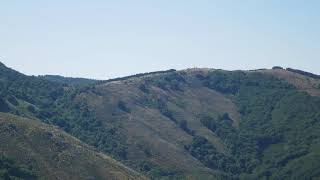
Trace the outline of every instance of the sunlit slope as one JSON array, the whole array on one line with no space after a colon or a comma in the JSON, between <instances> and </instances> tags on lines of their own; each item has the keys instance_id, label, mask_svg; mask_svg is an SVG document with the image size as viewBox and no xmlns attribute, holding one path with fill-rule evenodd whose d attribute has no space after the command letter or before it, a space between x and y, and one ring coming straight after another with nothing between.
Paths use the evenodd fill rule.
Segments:
<instances>
[{"instance_id":1,"label":"sunlit slope","mask_svg":"<svg viewBox=\"0 0 320 180\"><path fill-rule=\"evenodd\" d=\"M84 144L78 140L55 127L38 122L33 120L2 113L0 115L0 155L12 160L17 164L24 165L34 176L34 178L43 179L126 179L144 179L144 177L107 156L97 152L92 148Z\"/></svg>"},{"instance_id":2,"label":"sunlit slope","mask_svg":"<svg viewBox=\"0 0 320 180\"><path fill-rule=\"evenodd\" d=\"M79 102L86 102L89 108L98 119L108 124L118 124L116 130L125 141L120 141L126 149L123 157L130 164L148 174L154 175L159 172L160 176L171 176L176 177L180 175L201 174L211 172L224 178L264 178L269 176L274 178L303 177L313 177L318 176L318 172L315 168L310 169L318 158L318 129L319 123L320 101L318 97L309 96L309 89L302 89L290 80L277 76L277 70L270 70L271 74L258 71L228 71L209 69L190 69L188 70L157 74L100 84L78 95L75 99ZM314 81L313 90L317 91L318 85L314 78L308 81ZM288 170L300 167L300 171L292 172ZM285 76L292 76L292 72L284 71ZM300 162L304 162L305 166L301 167Z\"/></svg>"}]
</instances>

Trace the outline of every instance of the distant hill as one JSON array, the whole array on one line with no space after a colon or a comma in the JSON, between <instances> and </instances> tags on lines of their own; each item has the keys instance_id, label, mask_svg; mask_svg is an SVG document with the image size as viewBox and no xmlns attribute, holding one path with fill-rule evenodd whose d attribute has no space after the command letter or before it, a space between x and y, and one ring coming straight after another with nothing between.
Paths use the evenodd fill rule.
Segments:
<instances>
[{"instance_id":1,"label":"distant hill","mask_svg":"<svg viewBox=\"0 0 320 180\"><path fill-rule=\"evenodd\" d=\"M45 78L26 76L3 66L0 70L0 111L34 119L50 125L54 125L68 134L80 140L82 144L87 144L151 179L311 179L320 177L320 115L320 80L313 75L280 68L245 71L228 71L213 69L190 69L178 71L172 70L141 74L93 83L80 83L80 86L70 83L51 81ZM37 174L32 171L13 164L9 165L22 171L31 177Z\"/></svg>"}]
</instances>

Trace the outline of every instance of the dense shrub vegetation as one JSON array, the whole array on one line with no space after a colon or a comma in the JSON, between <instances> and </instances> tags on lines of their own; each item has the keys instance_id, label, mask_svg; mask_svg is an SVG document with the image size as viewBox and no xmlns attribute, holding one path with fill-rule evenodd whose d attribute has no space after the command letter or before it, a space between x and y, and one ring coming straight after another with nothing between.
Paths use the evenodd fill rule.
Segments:
<instances>
[{"instance_id":1,"label":"dense shrub vegetation","mask_svg":"<svg viewBox=\"0 0 320 180\"><path fill-rule=\"evenodd\" d=\"M77 95L84 91L92 89L91 82L87 85L82 84L82 87L73 87L65 86L66 84L51 82L39 78L26 76L8 68L0 64L0 76L2 77L0 81L0 108L1 112L10 112L21 116L36 117L47 123L56 125L88 144L96 147L102 151L110 154L119 159L126 159L126 148L121 138L117 133L117 128L115 124L103 125L101 121L97 120L93 112L89 108L86 102L80 102L76 101ZM127 111L129 109L123 109ZM120 107L122 107L120 102Z\"/></svg>"},{"instance_id":2,"label":"dense shrub vegetation","mask_svg":"<svg viewBox=\"0 0 320 180\"><path fill-rule=\"evenodd\" d=\"M1 155L0 156L0 179L7 180L15 179L16 180L32 180L37 179L37 178L30 168L22 164L20 164L9 159Z\"/></svg>"},{"instance_id":3,"label":"dense shrub vegetation","mask_svg":"<svg viewBox=\"0 0 320 180\"><path fill-rule=\"evenodd\" d=\"M239 171L235 160L234 159L229 157L224 154L218 152L214 146L210 143L209 144L208 140L203 137L199 136L194 136L193 139L192 144L188 145L185 146L185 149L191 153L191 155L198 159L202 162L208 167L213 169L217 169L231 174L235 174L239 173Z\"/></svg>"},{"instance_id":4,"label":"dense shrub vegetation","mask_svg":"<svg viewBox=\"0 0 320 180\"><path fill-rule=\"evenodd\" d=\"M88 106L84 100L79 102L75 100L76 97L74 92L70 94L68 93L61 97L55 104L55 110L50 118L42 117L42 119L45 119L54 124L60 127L71 134L90 145L97 147L100 150L109 154L118 159L126 159L126 147L124 143L123 145L123 140L120 136L117 131L117 124L109 124L107 125L98 120L92 110ZM125 105L120 105L123 110L128 111ZM50 113L49 108L46 113Z\"/></svg>"},{"instance_id":5,"label":"dense shrub vegetation","mask_svg":"<svg viewBox=\"0 0 320 180\"><path fill-rule=\"evenodd\" d=\"M154 180L159 179L160 176L161 178L162 179L183 179L187 178L182 173L169 168L162 168L155 164L147 161L141 161L139 164L139 170L148 174L151 179Z\"/></svg>"},{"instance_id":6,"label":"dense shrub vegetation","mask_svg":"<svg viewBox=\"0 0 320 180\"><path fill-rule=\"evenodd\" d=\"M298 177L300 172L308 171L312 163L306 160L311 156L318 157L319 150L315 152L311 150L319 147L320 107L320 98L311 96L305 93L296 91L294 87L275 78L257 73L230 72L214 71L206 77L201 78L205 86L231 96L231 97L237 105L242 117L239 129L234 129L226 120L231 119L226 115L221 116L216 119L207 116L202 117L201 122L211 130L227 144L231 151L231 157L235 158L236 163L240 171L233 171L241 174L240 177L249 178L266 178L270 177L275 178L291 177L294 172L288 172L288 169L299 166L298 163L302 161L306 163L296 174ZM301 177L311 178L313 175L304 174ZM234 162L226 166L233 166ZM287 149L279 151L279 148ZM318 168L320 164L316 164Z\"/></svg>"}]
</instances>

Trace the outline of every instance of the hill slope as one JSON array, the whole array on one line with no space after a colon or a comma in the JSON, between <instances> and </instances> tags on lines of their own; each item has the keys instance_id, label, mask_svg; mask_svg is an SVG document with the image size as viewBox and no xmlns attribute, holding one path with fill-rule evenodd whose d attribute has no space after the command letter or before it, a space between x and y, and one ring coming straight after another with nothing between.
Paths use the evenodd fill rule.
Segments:
<instances>
[{"instance_id":1,"label":"hill slope","mask_svg":"<svg viewBox=\"0 0 320 180\"><path fill-rule=\"evenodd\" d=\"M37 77L26 76L3 66L0 70L1 75L0 110L22 116L41 119L44 123L56 125L69 134L92 146L151 178L193 179L309 179L320 176L320 164L316 162L320 161L320 99L319 95L320 83L317 77L280 69L248 71L227 71L211 69L191 69L180 71L173 70L149 73L106 81L101 81L83 86L76 86L48 81Z\"/></svg>"},{"instance_id":2,"label":"hill slope","mask_svg":"<svg viewBox=\"0 0 320 180\"><path fill-rule=\"evenodd\" d=\"M255 71L251 72L237 71L232 72L217 70L196 69L141 77L98 85L76 96L77 101L86 102L89 110L93 112L96 118L107 124L118 124L116 131L125 139L120 141L125 148L123 158L132 166L141 169L147 173L156 174L158 169L165 172L159 174L166 176L201 174L208 172L203 165L222 177L229 178L287 178L294 177L298 178L319 176L317 161L319 156L319 137L320 99L303 92L310 93L309 89L299 88L295 83L283 78L274 69L270 75ZM288 77L292 77L292 72L285 71ZM299 168L294 173L289 170ZM164 170L169 167L170 173ZM300 166L302 161L305 166ZM315 87L314 92L319 91Z\"/></svg>"},{"instance_id":3,"label":"hill slope","mask_svg":"<svg viewBox=\"0 0 320 180\"><path fill-rule=\"evenodd\" d=\"M269 74L284 80L293 85L299 90L307 92L311 95L314 96L320 96L320 88L319 86L320 82L320 78L312 78L313 76L312 77L303 75L300 73L294 73L294 72L282 69L275 69L271 70L264 70L260 72L264 73Z\"/></svg>"},{"instance_id":4,"label":"hill slope","mask_svg":"<svg viewBox=\"0 0 320 180\"><path fill-rule=\"evenodd\" d=\"M21 118L16 116L0 113L0 144L1 142L0 151L1 157L8 159L20 165L17 167L24 167L24 171L28 172L29 174L9 170L3 177L10 176L8 175L19 177L23 179L109 179L143 179L142 176L103 154L97 152L93 149L67 134L56 128L30 119Z\"/></svg>"}]
</instances>

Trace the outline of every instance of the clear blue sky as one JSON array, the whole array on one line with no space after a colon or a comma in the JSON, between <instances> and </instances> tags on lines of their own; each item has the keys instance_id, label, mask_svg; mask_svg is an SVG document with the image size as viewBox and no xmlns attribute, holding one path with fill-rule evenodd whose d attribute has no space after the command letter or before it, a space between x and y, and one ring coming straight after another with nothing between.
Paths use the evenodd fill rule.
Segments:
<instances>
[{"instance_id":1,"label":"clear blue sky","mask_svg":"<svg viewBox=\"0 0 320 180\"><path fill-rule=\"evenodd\" d=\"M241 69L270 68L274 65L297 68L320 74L320 0L219 0L118 0L114 1L80 0L55 0L51 1L35 0L9 0L0 2L0 60L7 65L29 75L50 74L58 74L67 76L105 79L132 74L173 68L180 69L195 67L206 67L228 69L228 70Z\"/></svg>"}]
</instances>

